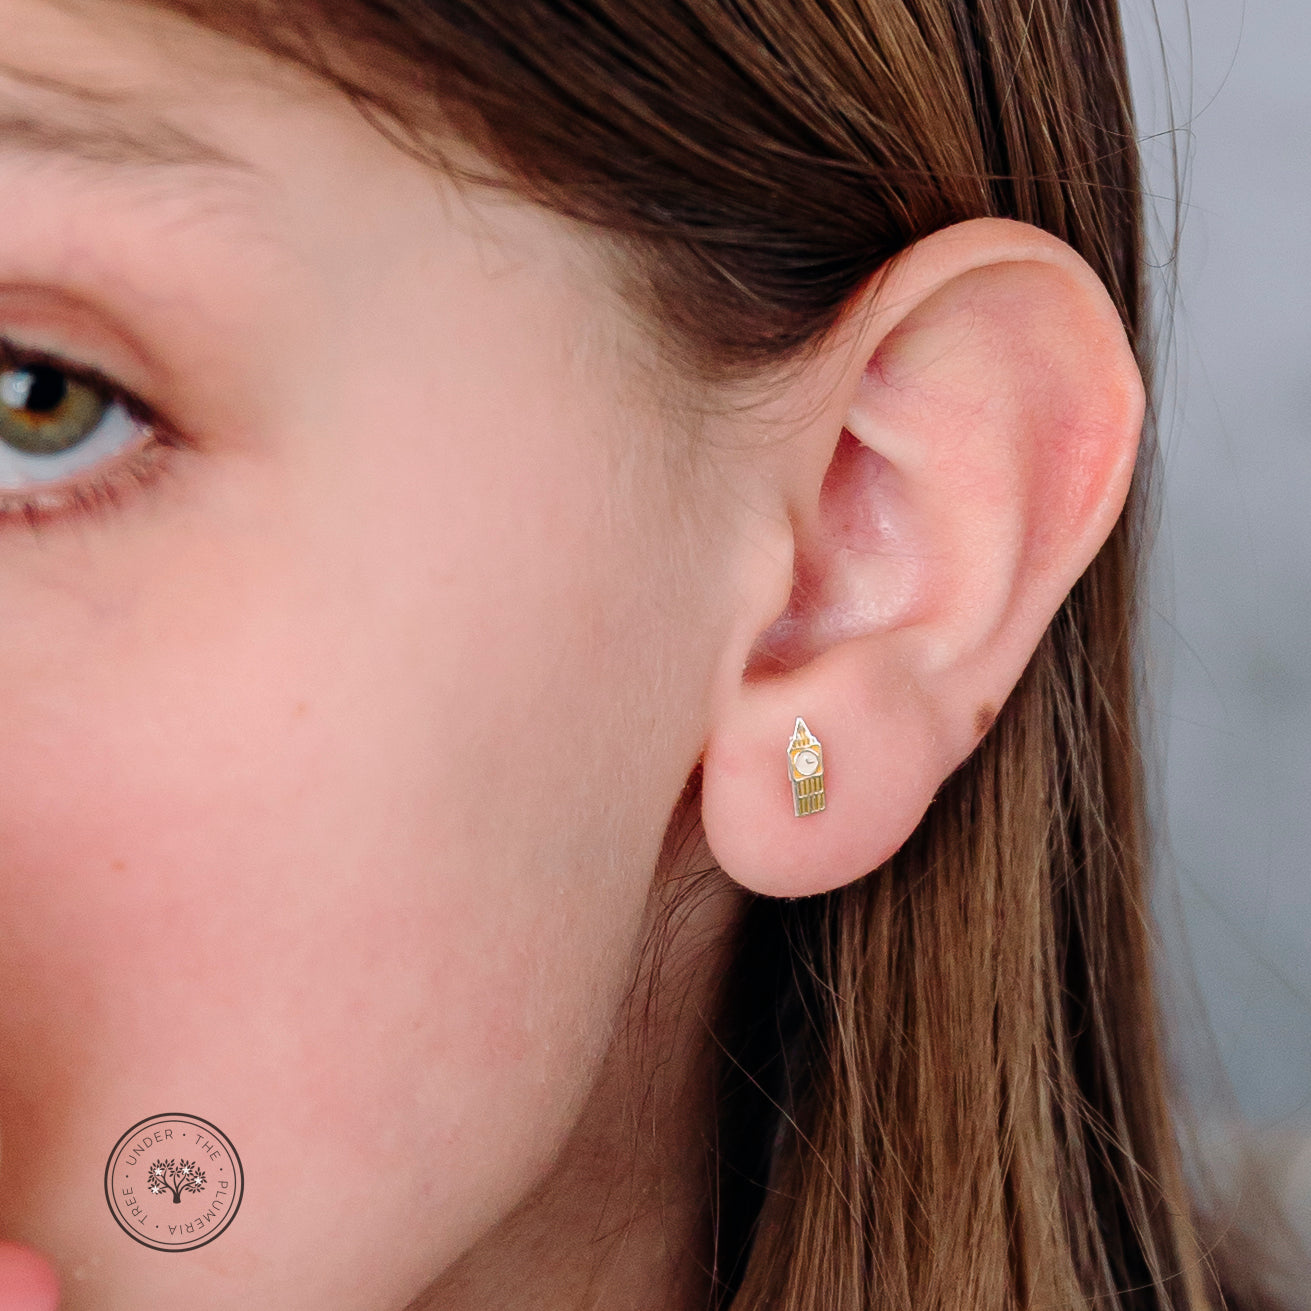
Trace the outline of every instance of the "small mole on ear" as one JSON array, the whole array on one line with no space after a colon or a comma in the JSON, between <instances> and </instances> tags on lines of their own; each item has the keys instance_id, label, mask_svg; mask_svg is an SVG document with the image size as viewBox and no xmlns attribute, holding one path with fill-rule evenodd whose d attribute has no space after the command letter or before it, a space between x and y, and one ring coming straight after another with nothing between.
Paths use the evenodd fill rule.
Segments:
<instances>
[{"instance_id":1,"label":"small mole on ear","mask_svg":"<svg viewBox=\"0 0 1311 1311\"><path fill-rule=\"evenodd\" d=\"M987 733L995 721L997 712L990 706L985 704L976 711L974 719L974 728L976 737L980 739Z\"/></svg>"},{"instance_id":2,"label":"small mole on ear","mask_svg":"<svg viewBox=\"0 0 1311 1311\"><path fill-rule=\"evenodd\" d=\"M125 862L121 859L114 859L111 863L111 870L115 872L123 872L126 868Z\"/></svg>"}]
</instances>

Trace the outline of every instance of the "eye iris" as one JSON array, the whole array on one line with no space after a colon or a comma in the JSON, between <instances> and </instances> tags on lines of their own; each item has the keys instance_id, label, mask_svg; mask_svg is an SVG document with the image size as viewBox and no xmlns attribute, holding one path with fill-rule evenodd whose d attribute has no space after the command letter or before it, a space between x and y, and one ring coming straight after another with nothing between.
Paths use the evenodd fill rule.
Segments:
<instances>
[{"instance_id":1,"label":"eye iris","mask_svg":"<svg viewBox=\"0 0 1311 1311\"><path fill-rule=\"evenodd\" d=\"M101 422L111 402L92 388L57 368L45 365L28 365L0 371L0 442L24 453L54 455L70 449L86 439Z\"/></svg>"}]
</instances>

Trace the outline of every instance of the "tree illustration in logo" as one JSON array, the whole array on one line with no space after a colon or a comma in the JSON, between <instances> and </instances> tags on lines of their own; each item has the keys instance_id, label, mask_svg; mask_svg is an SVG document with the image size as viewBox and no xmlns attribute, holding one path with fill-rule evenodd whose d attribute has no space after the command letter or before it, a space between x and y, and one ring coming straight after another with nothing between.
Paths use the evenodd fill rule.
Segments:
<instances>
[{"instance_id":1,"label":"tree illustration in logo","mask_svg":"<svg viewBox=\"0 0 1311 1311\"><path fill-rule=\"evenodd\" d=\"M149 1190L152 1194L161 1195L166 1191L171 1191L173 1204L181 1203L181 1192L199 1193L204 1190L206 1180L204 1172L199 1170L194 1162L184 1161L177 1163L171 1158L167 1160L158 1160L151 1165L149 1172Z\"/></svg>"}]
</instances>

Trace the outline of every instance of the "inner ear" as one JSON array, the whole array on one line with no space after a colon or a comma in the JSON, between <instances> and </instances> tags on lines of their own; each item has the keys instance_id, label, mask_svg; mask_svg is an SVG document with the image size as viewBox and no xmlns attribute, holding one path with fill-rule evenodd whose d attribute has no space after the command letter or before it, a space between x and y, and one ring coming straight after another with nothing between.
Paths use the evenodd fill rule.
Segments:
<instances>
[{"instance_id":1,"label":"inner ear","mask_svg":"<svg viewBox=\"0 0 1311 1311\"><path fill-rule=\"evenodd\" d=\"M884 455L858 440L844 425L820 489L818 501L820 540L829 543L834 550L843 548L864 553L874 553L890 549L895 543L894 519L884 501L891 491L892 466Z\"/></svg>"},{"instance_id":2,"label":"inner ear","mask_svg":"<svg viewBox=\"0 0 1311 1311\"><path fill-rule=\"evenodd\" d=\"M798 668L838 641L877 628L887 628L909 599L911 579L904 577L900 586L878 592L850 585L849 570L870 557L881 556L903 568L912 561L900 515L904 499L898 495L896 470L885 456L859 440L843 426L821 486L810 531L798 534L792 591L787 608L759 638L748 659L745 676L749 679Z\"/></svg>"}]
</instances>

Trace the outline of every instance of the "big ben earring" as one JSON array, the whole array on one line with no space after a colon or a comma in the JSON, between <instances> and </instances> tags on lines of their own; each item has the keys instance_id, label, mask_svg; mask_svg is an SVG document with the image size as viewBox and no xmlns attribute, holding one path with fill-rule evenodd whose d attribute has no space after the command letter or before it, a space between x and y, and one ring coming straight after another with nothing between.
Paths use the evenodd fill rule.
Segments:
<instances>
[{"instance_id":1,"label":"big ben earring","mask_svg":"<svg viewBox=\"0 0 1311 1311\"><path fill-rule=\"evenodd\" d=\"M799 817L819 812L825 808L825 795L822 746L810 731L802 718L797 716L794 732L788 746L789 772L794 802L794 815Z\"/></svg>"}]
</instances>

